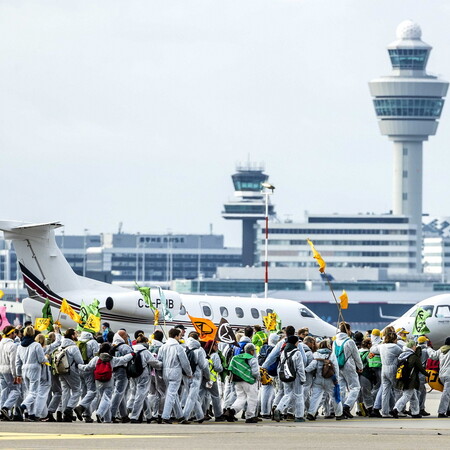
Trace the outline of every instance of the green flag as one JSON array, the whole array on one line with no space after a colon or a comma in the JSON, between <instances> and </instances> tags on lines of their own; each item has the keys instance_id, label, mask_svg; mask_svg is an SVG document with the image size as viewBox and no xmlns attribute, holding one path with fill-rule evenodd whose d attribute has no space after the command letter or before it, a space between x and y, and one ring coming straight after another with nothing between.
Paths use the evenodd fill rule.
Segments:
<instances>
[{"instance_id":1,"label":"green flag","mask_svg":"<svg viewBox=\"0 0 450 450\"><path fill-rule=\"evenodd\" d=\"M412 334L415 335L423 335L429 333L430 333L430 331L426 325L426 319L431 316L430 312L423 309L423 308L419 307L417 310L416 315L414 326Z\"/></svg>"},{"instance_id":2,"label":"green flag","mask_svg":"<svg viewBox=\"0 0 450 450\"><path fill-rule=\"evenodd\" d=\"M54 331L53 326L53 319L51 311L50 303L48 299L47 298L44 306L42 310L42 318L50 319L50 323L47 329L49 332Z\"/></svg>"},{"instance_id":3,"label":"green flag","mask_svg":"<svg viewBox=\"0 0 450 450\"><path fill-rule=\"evenodd\" d=\"M98 331L86 326L86 323L91 315L100 318L99 305L100 302L95 298L91 304L87 305L82 300L80 310L79 316L80 315L82 323L77 326L77 331L87 331L92 333L96 333Z\"/></svg>"},{"instance_id":4,"label":"green flag","mask_svg":"<svg viewBox=\"0 0 450 450\"><path fill-rule=\"evenodd\" d=\"M151 288L149 287L141 287L136 283L135 283L138 290L142 295L144 298L144 302L153 310L157 309L156 308L153 303L151 299Z\"/></svg>"},{"instance_id":5,"label":"green flag","mask_svg":"<svg viewBox=\"0 0 450 450\"><path fill-rule=\"evenodd\" d=\"M160 286L159 288L158 286L161 303L162 310L165 320L173 321L173 317L167 305L167 300L163 291Z\"/></svg>"}]
</instances>

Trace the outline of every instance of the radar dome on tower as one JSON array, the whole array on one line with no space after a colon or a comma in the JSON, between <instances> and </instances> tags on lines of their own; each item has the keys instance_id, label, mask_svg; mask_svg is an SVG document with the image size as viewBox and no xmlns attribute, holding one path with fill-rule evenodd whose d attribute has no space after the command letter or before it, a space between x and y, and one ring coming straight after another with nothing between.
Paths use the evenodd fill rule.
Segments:
<instances>
[{"instance_id":1,"label":"radar dome on tower","mask_svg":"<svg viewBox=\"0 0 450 450\"><path fill-rule=\"evenodd\" d=\"M422 33L420 26L416 23L411 20L405 20L399 24L396 30L396 35L398 39L405 40L420 40Z\"/></svg>"}]
</instances>

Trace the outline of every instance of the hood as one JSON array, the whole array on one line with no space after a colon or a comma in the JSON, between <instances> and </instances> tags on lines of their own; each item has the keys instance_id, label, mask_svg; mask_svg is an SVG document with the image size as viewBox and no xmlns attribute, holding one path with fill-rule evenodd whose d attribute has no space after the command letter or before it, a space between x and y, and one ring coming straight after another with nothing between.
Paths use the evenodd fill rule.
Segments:
<instances>
[{"instance_id":1,"label":"hood","mask_svg":"<svg viewBox=\"0 0 450 450\"><path fill-rule=\"evenodd\" d=\"M325 349L319 349L316 353L320 356L318 357L329 356L327 355L331 354L331 350L327 348L323 348Z\"/></svg>"},{"instance_id":2,"label":"hood","mask_svg":"<svg viewBox=\"0 0 450 450\"><path fill-rule=\"evenodd\" d=\"M186 342L187 347L190 349L195 349L193 350L200 348L200 342L192 338L188 338Z\"/></svg>"},{"instance_id":3,"label":"hood","mask_svg":"<svg viewBox=\"0 0 450 450\"><path fill-rule=\"evenodd\" d=\"M35 342L34 338L29 336L25 336L21 341L21 343L20 345L24 347L27 347L34 342Z\"/></svg>"},{"instance_id":4,"label":"hood","mask_svg":"<svg viewBox=\"0 0 450 450\"><path fill-rule=\"evenodd\" d=\"M133 345L133 350L137 352L138 351L144 350L148 348L149 347L147 347L141 343L140 343Z\"/></svg>"},{"instance_id":5,"label":"hood","mask_svg":"<svg viewBox=\"0 0 450 450\"><path fill-rule=\"evenodd\" d=\"M341 332L336 335L336 342L338 345L342 345L342 341L350 337L346 334L348 333Z\"/></svg>"},{"instance_id":6,"label":"hood","mask_svg":"<svg viewBox=\"0 0 450 450\"><path fill-rule=\"evenodd\" d=\"M377 345L381 343L381 337L376 335L371 334L371 341L372 345Z\"/></svg>"},{"instance_id":7,"label":"hood","mask_svg":"<svg viewBox=\"0 0 450 450\"><path fill-rule=\"evenodd\" d=\"M63 348L68 347L72 345L75 345L75 342L73 340L66 338L64 338L61 345Z\"/></svg>"},{"instance_id":8,"label":"hood","mask_svg":"<svg viewBox=\"0 0 450 450\"><path fill-rule=\"evenodd\" d=\"M273 333L269 335L268 344L268 345L272 346L276 346L280 339L280 336L278 335L279 334Z\"/></svg>"},{"instance_id":9,"label":"hood","mask_svg":"<svg viewBox=\"0 0 450 450\"><path fill-rule=\"evenodd\" d=\"M112 356L108 353L102 353L99 355L99 359L103 361L107 362L112 360L113 356Z\"/></svg>"},{"instance_id":10,"label":"hood","mask_svg":"<svg viewBox=\"0 0 450 450\"><path fill-rule=\"evenodd\" d=\"M152 340L152 345L156 347L160 347L164 344L162 342L155 339Z\"/></svg>"},{"instance_id":11,"label":"hood","mask_svg":"<svg viewBox=\"0 0 450 450\"><path fill-rule=\"evenodd\" d=\"M116 332L113 338L113 345L118 345L116 344L123 343L121 344L125 343L125 340L117 333Z\"/></svg>"},{"instance_id":12,"label":"hood","mask_svg":"<svg viewBox=\"0 0 450 450\"><path fill-rule=\"evenodd\" d=\"M176 345L180 345L178 341L176 339L172 338L168 338L165 344L165 345L170 346Z\"/></svg>"},{"instance_id":13,"label":"hood","mask_svg":"<svg viewBox=\"0 0 450 450\"><path fill-rule=\"evenodd\" d=\"M413 349L405 347L403 352L399 355L398 359L401 360L407 359L407 358L416 353L413 350Z\"/></svg>"},{"instance_id":14,"label":"hood","mask_svg":"<svg viewBox=\"0 0 450 450\"><path fill-rule=\"evenodd\" d=\"M440 348L441 353L443 353L445 355L450 349L450 345L445 345L441 347Z\"/></svg>"},{"instance_id":15,"label":"hood","mask_svg":"<svg viewBox=\"0 0 450 450\"><path fill-rule=\"evenodd\" d=\"M94 338L91 332L83 331L80 336L80 341L88 341L93 339Z\"/></svg>"},{"instance_id":16,"label":"hood","mask_svg":"<svg viewBox=\"0 0 450 450\"><path fill-rule=\"evenodd\" d=\"M244 342L251 343L251 338L247 337L248 336L243 336L240 340L239 342Z\"/></svg>"},{"instance_id":17,"label":"hood","mask_svg":"<svg viewBox=\"0 0 450 450\"><path fill-rule=\"evenodd\" d=\"M299 345L301 345L305 353L311 352L312 351L310 347L302 342L300 342Z\"/></svg>"}]
</instances>

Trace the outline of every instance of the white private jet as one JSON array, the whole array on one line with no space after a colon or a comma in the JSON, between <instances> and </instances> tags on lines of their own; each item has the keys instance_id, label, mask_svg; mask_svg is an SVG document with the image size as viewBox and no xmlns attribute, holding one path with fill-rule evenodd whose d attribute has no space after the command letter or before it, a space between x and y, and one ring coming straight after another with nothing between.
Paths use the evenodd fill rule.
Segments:
<instances>
[{"instance_id":1,"label":"white private jet","mask_svg":"<svg viewBox=\"0 0 450 450\"><path fill-rule=\"evenodd\" d=\"M146 305L140 292L83 277L75 274L56 243L54 230L62 226L59 222L54 222L39 224L28 224L20 222L0 221L0 228L4 233L6 239L11 239L17 255L18 261L29 296L23 300L24 312L34 320L42 315L42 308L47 298L50 302L53 317L57 318L63 298L78 313L82 301L88 304L95 299L99 300L102 321L108 322L113 330L124 328L131 334L140 329L145 330L152 326L154 319L153 311ZM308 327L311 334L319 336L333 336L336 332L336 328L322 320L305 306L295 301L289 300L197 295L181 295L176 292L165 290L164 295L174 320L165 322L165 326L171 327L177 324L184 324L187 328L192 326L187 313L194 317L207 318L218 324L223 316L235 328L262 322L262 316L275 310L284 325L292 325L297 328ZM160 289L151 288L151 296L157 308L162 312ZM66 314L60 314L60 321L65 328L72 327L76 324Z\"/></svg>"},{"instance_id":2,"label":"white private jet","mask_svg":"<svg viewBox=\"0 0 450 450\"><path fill-rule=\"evenodd\" d=\"M426 334L435 349L443 345L446 338L450 336L450 294L442 294L440 295L432 296L418 303L407 311L406 313L390 324L396 329L404 327L410 334L411 337L415 321L417 309L420 307L431 314L426 320L426 324L430 332Z\"/></svg>"}]
</instances>

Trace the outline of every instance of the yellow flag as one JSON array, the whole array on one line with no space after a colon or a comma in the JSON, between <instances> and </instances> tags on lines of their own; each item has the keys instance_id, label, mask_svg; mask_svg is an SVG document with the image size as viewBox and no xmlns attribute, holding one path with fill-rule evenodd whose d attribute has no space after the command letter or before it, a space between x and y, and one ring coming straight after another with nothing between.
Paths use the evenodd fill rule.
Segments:
<instances>
[{"instance_id":1,"label":"yellow flag","mask_svg":"<svg viewBox=\"0 0 450 450\"><path fill-rule=\"evenodd\" d=\"M50 323L50 318L36 318L34 328L39 331L43 331L47 329L49 327Z\"/></svg>"},{"instance_id":2,"label":"yellow flag","mask_svg":"<svg viewBox=\"0 0 450 450\"><path fill-rule=\"evenodd\" d=\"M90 314L85 324L84 324L83 328L92 330L96 333L100 331L101 325L101 318L92 314Z\"/></svg>"},{"instance_id":3,"label":"yellow flag","mask_svg":"<svg viewBox=\"0 0 450 450\"><path fill-rule=\"evenodd\" d=\"M319 265L319 272L323 273L325 272L326 264L325 262L318 251L315 248L311 240L309 239L307 239L307 241L311 248L313 253L313 257L315 258Z\"/></svg>"},{"instance_id":4,"label":"yellow flag","mask_svg":"<svg viewBox=\"0 0 450 450\"><path fill-rule=\"evenodd\" d=\"M0 299L2 299L4 295L4 293L1 289L0 291Z\"/></svg>"},{"instance_id":5,"label":"yellow flag","mask_svg":"<svg viewBox=\"0 0 450 450\"><path fill-rule=\"evenodd\" d=\"M156 327L159 323L159 311L160 310L156 309L154 311L154 324Z\"/></svg>"},{"instance_id":6,"label":"yellow flag","mask_svg":"<svg viewBox=\"0 0 450 450\"><path fill-rule=\"evenodd\" d=\"M345 290L343 290L342 295L339 297L341 301L340 303L341 309L347 309L348 307L348 296Z\"/></svg>"},{"instance_id":7,"label":"yellow flag","mask_svg":"<svg viewBox=\"0 0 450 450\"><path fill-rule=\"evenodd\" d=\"M80 324L82 323L81 317L74 310L68 303L66 299L63 299L60 310L62 314L67 314L71 319Z\"/></svg>"},{"instance_id":8,"label":"yellow flag","mask_svg":"<svg viewBox=\"0 0 450 450\"><path fill-rule=\"evenodd\" d=\"M276 330L277 321L277 317L276 313L268 313L268 315L263 317L263 319L265 326L267 330L272 331Z\"/></svg>"}]
</instances>

